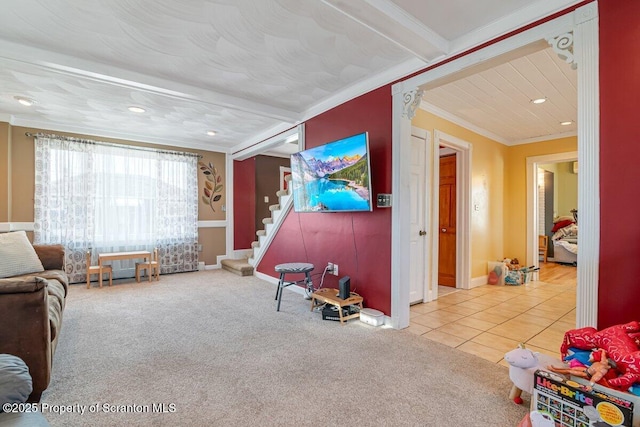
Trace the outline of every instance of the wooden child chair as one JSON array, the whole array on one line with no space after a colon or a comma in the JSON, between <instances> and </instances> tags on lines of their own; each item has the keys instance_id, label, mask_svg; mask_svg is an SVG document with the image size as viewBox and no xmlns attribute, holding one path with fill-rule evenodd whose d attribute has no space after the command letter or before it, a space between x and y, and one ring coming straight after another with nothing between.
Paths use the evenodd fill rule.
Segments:
<instances>
[{"instance_id":1,"label":"wooden child chair","mask_svg":"<svg viewBox=\"0 0 640 427\"><path fill-rule=\"evenodd\" d=\"M136 263L136 267L135 272L137 282L140 282L140 270L147 270L149 275L149 280L153 279L154 268L155 270L155 278L158 282L159 280L160 265L158 255L158 250L159 249L155 248L149 261L141 262Z\"/></svg>"},{"instance_id":2,"label":"wooden child chair","mask_svg":"<svg viewBox=\"0 0 640 427\"><path fill-rule=\"evenodd\" d=\"M90 276L94 274L99 274L100 270L99 265L91 266L91 251L86 251L86 265L87 269L86 276L87 289L91 288L90 287ZM109 286L112 286L112 268L110 265L102 266L102 273L108 273L109 277Z\"/></svg>"}]
</instances>

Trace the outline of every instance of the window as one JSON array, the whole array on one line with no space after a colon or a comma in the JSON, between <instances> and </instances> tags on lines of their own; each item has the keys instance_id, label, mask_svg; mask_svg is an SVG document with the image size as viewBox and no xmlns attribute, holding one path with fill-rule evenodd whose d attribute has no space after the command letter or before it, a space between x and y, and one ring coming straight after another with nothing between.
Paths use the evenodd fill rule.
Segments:
<instances>
[{"instance_id":1,"label":"window","mask_svg":"<svg viewBox=\"0 0 640 427\"><path fill-rule=\"evenodd\" d=\"M85 272L84 251L91 249L95 255L100 252L159 249L163 273L197 270L197 156L189 153L169 152L58 137L36 137L35 243L62 243L66 249L65 266L73 281L83 281ZM133 262L123 262L122 266L115 265L114 276L119 277L133 276Z\"/></svg>"}]
</instances>

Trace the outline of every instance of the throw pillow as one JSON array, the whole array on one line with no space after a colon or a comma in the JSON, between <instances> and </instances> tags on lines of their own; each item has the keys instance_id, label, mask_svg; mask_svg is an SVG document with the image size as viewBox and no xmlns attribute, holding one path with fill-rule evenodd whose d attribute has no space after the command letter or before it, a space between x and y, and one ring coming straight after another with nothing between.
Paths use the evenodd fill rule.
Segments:
<instances>
[{"instance_id":1,"label":"throw pillow","mask_svg":"<svg viewBox=\"0 0 640 427\"><path fill-rule=\"evenodd\" d=\"M10 277L20 275L41 272L45 270L32 245L29 241L24 231L19 231L2 234L0 234L0 278Z\"/></svg>"},{"instance_id":2,"label":"throw pillow","mask_svg":"<svg viewBox=\"0 0 640 427\"><path fill-rule=\"evenodd\" d=\"M16 356L7 354L0 354L0 412L2 412L1 408L2 404L9 403L25 403L32 391L32 379L29 373L28 367L22 359Z\"/></svg>"}]
</instances>

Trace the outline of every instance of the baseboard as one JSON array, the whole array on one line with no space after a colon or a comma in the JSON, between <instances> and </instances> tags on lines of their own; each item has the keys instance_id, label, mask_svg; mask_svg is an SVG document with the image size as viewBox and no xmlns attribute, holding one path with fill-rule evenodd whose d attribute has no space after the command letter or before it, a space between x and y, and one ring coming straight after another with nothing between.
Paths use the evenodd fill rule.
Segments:
<instances>
[{"instance_id":1,"label":"baseboard","mask_svg":"<svg viewBox=\"0 0 640 427\"><path fill-rule=\"evenodd\" d=\"M220 264L217 264L213 265L205 265L204 271L205 270L214 270L221 269L221 265Z\"/></svg>"},{"instance_id":2,"label":"baseboard","mask_svg":"<svg viewBox=\"0 0 640 427\"><path fill-rule=\"evenodd\" d=\"M266 281L275 285L278 285L279 279L260 272L254 270L254 276L262 280ZM287 286L285 289L299 294L306 297L305 290L303 287L296 285L291 286Z\"/></svg>"},{"instance_id":3,"label":"baseboard","mask_svg":"<svg viewBox=\"0 0 640 427\"><path fill-rule=\"evenodd\" d=\"M488 284L488 275L483 275L485 276L475 277L477 278L472 278L469 284L469 289L470 289Z\"/></svg>"}]
</instances>

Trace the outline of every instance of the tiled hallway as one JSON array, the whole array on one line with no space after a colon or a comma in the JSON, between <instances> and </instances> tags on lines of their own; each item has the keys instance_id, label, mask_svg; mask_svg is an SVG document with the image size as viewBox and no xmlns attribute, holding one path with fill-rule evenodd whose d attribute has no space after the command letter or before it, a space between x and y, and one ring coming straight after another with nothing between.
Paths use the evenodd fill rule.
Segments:
<instances>
[{"instance_id":1,"label":"tiled hallway","mask_svg":"<svg viewBox=\"0 0 640 427\"><path fill-rule=\"evenodd\" d=\"M566 330L575 328L576 286L576 267L551 263L541 264L540 279L521 286L504 286L486 285L468 290L457 290L440 286L439 300L412 306L410 324L406 330L423 338L439 342L497 363L506 364L503 358L504 354L522 342L530 349L558 357L560 345Z\"/></svg>"}]
</instances>

